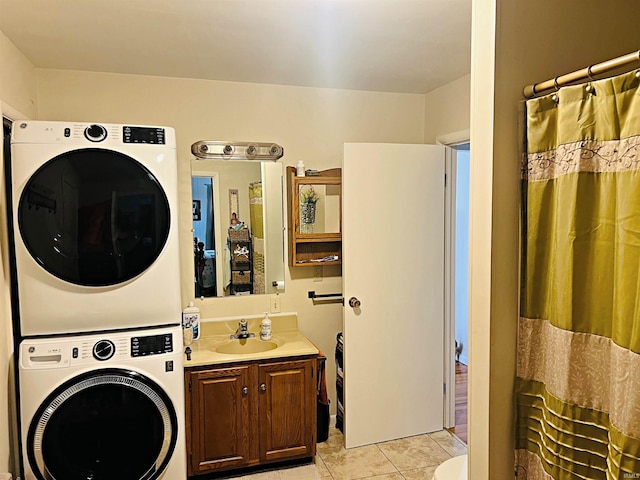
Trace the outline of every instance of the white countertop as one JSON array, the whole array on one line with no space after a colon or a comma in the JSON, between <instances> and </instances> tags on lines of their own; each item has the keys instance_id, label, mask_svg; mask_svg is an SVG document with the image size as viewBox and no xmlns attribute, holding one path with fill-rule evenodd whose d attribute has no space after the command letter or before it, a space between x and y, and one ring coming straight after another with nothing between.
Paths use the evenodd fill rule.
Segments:
<instances>
[{"instance_id":1,"label":"white countertop","mask_svg":"<svg viewBox=\"0 0 640 480\"><path fill-rule=\"evenodd\" d=\"M200 324L201 334L199 340L193 342L190 346L192 352L190 361L184 355L184 367L187 368L196 366L243 362L267 359L274 359L284 357L318 355L319 351L312 342L299 332L297 326L297 317L294 313L280 316L272 316L272 337L270 341L278 344L277 348L263 352L240 354L226 354L217 352L215 349L231 341L230 336L236 332L239 319L227 320L203 320ZM260 323L263 318L246 317L248 322L248 331L255 334L255 338L260 342Z\"/></svg>"}]
</instances>

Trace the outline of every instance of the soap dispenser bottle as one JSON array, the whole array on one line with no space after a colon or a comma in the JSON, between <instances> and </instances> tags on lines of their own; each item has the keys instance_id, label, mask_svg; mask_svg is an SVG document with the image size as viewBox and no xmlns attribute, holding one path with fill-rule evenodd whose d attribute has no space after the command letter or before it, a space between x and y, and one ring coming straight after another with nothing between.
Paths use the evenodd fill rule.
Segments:
<instances>
[{"instance_id":1,"label":"soap dispenser bottle","mask_svg":"<svg viewBox=\"0 0 640 480\"><path fill-rule=\"evenodd\" d=\"M191 328L192 330L192 340L198 340L200 336L200 330L199 326L200 320L200 311L198 307L194 306L193 301L189 302L189 306L184 309L182 315L182 324L184 329Z\"/></svg>"},{"instance_id":2,"label":"soap dispenser bottle","mask_svg":"<svg viewBox=\"0 0 640 480\"><path fill-rule=\"evenodd\" d=\"M270 340L272 336L272 323L268 313L265 313L265 315L261 323L261 330L260 337L262 341Z\"/></svg>"}]
</instances>

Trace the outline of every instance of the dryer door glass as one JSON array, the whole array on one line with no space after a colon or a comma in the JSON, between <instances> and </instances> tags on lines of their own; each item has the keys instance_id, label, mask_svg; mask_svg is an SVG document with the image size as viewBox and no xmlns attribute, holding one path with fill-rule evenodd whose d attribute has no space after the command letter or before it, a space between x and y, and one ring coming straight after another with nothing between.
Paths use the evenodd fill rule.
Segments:
<instances>
[{"instance_id":1,"label":"dryer door glass","mask_svg":"<svg viewBox=\"0 0 640 480\"><path fill-rule=\"evenodd\" d=\"M34 259L52 275L71 283L87 286L103 286L119 284L144 272L160 254L168 238L170 222L170 213L168 200L158 181L145 167L132 158L115 151L100 149L82 149L65 153L50 160L37 170L27 183L21 195L18 210L18 223L23 242Z\"/></svg>"},{"instance_id":2,"label":"dryer door glass","mask_svg":"<svg viewBox=\"0 0 640 480\"><path fill-rule=\"evenodd\" d=\"M54 392L43 404L34 417L28 432L27 454L31 466L41 480L52 478L68 480L150 480L158 478L166 467L174 450L177 436L177 420L175 410L165 393L154 383L142 375L122 370L100 370L77 377Z\"/></svg>"}]
</instances>

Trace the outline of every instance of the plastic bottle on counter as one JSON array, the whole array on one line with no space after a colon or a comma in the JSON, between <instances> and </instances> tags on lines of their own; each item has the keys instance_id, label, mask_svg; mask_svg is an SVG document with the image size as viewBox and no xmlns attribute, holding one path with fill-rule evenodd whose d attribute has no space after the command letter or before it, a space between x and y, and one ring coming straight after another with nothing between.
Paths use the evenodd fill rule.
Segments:
<instances>
[{"instance_id":1,"label":"plastic bottle on counter","mask_svg":"<svg viewBox=\"0 0 640 480\"><path fill-rule=\"evenodd\" d=\"M192 344L193 340L193 329L191 325L185 326L183 323L183 330L182 328L183 338L183 346L188 347Z\"/></svg>"},{"instance_id":2,"label":"plastic bottle on counter","mask_svg":"<svg viewBox=\"0 0 640 480\"><path fill-rule=\"evenodd\" d=\"M268 313L266 313L261 323L261 328L260 339L264 341L271 339L272 335L272 322L270 318Z\"/></svg>"},{"instance_id":3,"label":"plastic bottle on counter","mask_svg":"<svg viewBox=\"0 0 640 480\"><path fill-rule=\"evenodd\" d=\"M191 329L192 335L192 340L198 340L200 336L200 330L199 326L200 320L200 311L198 307L194 306L194 302L189 302L189 306L184 309L182 315L182 323L183 329Z\"/></svg>"},{"instance_id":4,"label":"plastic bottle on counter","mask_svg":"<svg viewBox=\"0 0 640 480\"><path fill-rule=\"evenodd\" d=\"M296 170L296 176L300 177L304 177L305 175L305 169L304 162L301 160L300 159L297 163Z\"/></svg>"}]
</instances>

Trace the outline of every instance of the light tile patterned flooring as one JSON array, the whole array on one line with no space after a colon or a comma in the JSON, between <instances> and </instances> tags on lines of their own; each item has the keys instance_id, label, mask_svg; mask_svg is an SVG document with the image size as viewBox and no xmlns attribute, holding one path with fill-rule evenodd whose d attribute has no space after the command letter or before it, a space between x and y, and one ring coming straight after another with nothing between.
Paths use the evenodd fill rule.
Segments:
<instances>
[{"instance_id":1,"label":"light tile patterned flooring","mask_svg":"<svg viewBox=\"0 0 640 480\"><path fill-rule=\"evenodd\" d=\"M430 480L437 466L449 458L467 453L467 446L447 430L357 448L345 449L343 435L339 430L331 427L329 439L325 442L318 444L316 462L294 467L282 468L241 476L230 476L225 478L249 480Z\"/></svg>"}]
</instances>

